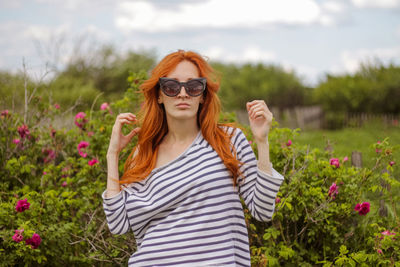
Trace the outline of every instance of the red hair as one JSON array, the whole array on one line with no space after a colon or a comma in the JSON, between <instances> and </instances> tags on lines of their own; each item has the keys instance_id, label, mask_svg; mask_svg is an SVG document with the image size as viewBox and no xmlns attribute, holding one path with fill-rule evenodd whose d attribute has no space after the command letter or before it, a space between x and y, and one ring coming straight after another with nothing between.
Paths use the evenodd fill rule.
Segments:
<instances>
[{"instance_id":1,"label":"red hair","mask_svg":"<svg viewBox=\"0 0 400 267\"><path fill-rule=\"evenodd\" d=\"M230 134L227 133L227 127L220 126L232 126L232 124L222 124L218 123L221 106L217 93L219 89L219 82L212 67L204 60L204 58L195 52L179 50L164 57L156 67L152 70L150 78L142 83L140 87L141 91L144 95L145 99L138 117L141 125L141 129L138 136L138 142L126 160L124 167L124 172L119 183L124 184L140 181L146 178L155 167L157 156L159 146L163 138L168 133L168 128L165 111L157 101L159 94L159 87L158 82L160 77L164 77L174 70L179 63L183 61L188 61L194 64L198 69L200 77L207 77L207 84L203 104L199 106L198 115L198 124L204 137L217 153L222 160L227 169L231 172L234 186L237 186L237 180L240 175L239 167L241 163L236 157L236 152L230 140L235 131ZM137 148L139 148L135 156L133 157Z\"/></svg>"}]
</instances>

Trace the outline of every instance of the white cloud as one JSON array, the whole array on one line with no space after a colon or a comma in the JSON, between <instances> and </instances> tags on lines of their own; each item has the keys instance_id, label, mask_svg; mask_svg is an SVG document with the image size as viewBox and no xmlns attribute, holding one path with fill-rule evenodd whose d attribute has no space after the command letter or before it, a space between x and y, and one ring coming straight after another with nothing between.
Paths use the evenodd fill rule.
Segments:
<instances>
[{"instance_id":1,"label":"white cloud","mask_svg":"<svg viewBox=\"0 0 400 267\"><path fill-rule=\"evenodd\" d=\"M218 61L226 63L236 63L240 64L247 63L253 63L276 64L281 65L284 70L288 72L295 72L307 85L313 86L317 84L319 79L321 75L321 69L307 65L301 64L294 64L291 62L279 60L276 54L271 51L267 51L255 46L249 46L244 49L239 53L231 53L220 47L215 46L210 48L203 53L202 54L213 61Z\"/></svg>"},{"instance_id":2,"label":"white cloud","mask_svg":"<svg viewBox=\"0 0 400 267\"><path fill-rule=\"evenodd\" d=\"M334 13L340 13L344 11L345 9L345 5L344 7L343 3L336 1L326 1L321 4L321 8L329 12Z\"/></svg>"},{"instance_id":3,"label":"white cloud","mask_svg":"<svg viewBox=\"0 0 400 267\"><path fill-rule=\"evenodd\" d=\"M45 41L49 40L52 36L61 34L65 32L70 31L70 26L66 24L64 24L57 27L46 26L40 25L27 25L22 32L22 37L28 40L30 39L34 39L40 41Z\"/></svg>"},{"instance_id":4,"label":"white cloud","mask_svg":"<svg viewBox=\"0 0 400 267\"><path fill-rule=\"evenodd\" d=\"M229 52L221 47L212 47L207 50L202 54L207 57L214 61L218 61L230 63L240 63L238 64L249 63L270 62L276 60L276 56L274 52L270 51L264 50L256 46L248 46L239 53Z\"/></svg>"},{"instance_id":5,"label":"white cloud","mask_svg":"<svg viewBox=\"0 0 400 267\"><path fill-rule=\"evenodd\" d=\"M353 5L359 8L393 8L400 7L400 0L352 0Z\"/></svg>"},{"instance_id":6,"label":"white cloud","mask_svg":"<svg viewBox=\"0 0 400 267\"><path fill-rule=\"evenodd\" d=\"M114 5L116 1L117 2L121 0L108 1L110 0L88 0L84 1L78 0L35 0L36 3L40 5L48 5L55 6L60 10L67 11L75 11L75 10L81 13L83 11L88 11L92 13L99 10L104 9L110 10ZM22 0L17 0L20 1L24 1Z\"/></svg>"},{"instance_id":7,"label":"white cloud","mask_svg":"<svg viewBox=\"0 0 400 267\"><path fill-rule=\"evenodd\" d=\"M377 59L381 62L386 63L390 62L394 62L398 64L400 63L400 46L395 47L386 48L370 49L361 49L354 51L343 51L340 56L341 62L342 67L335 67L333 72L339 72L336 70L340 69L352 73L356 72L359 68L361 63L372 62Z\"/></svg>"},{"instance_id":8,"label":"white cloud","mask_svg":"<svg viewBox=\"0 0 400 267\"><path fill-rule=\"evenodd\" d=\"M270 0L249 0L245 1L235 0L211 0L202 2L187 2L181 3L178 7L173 10L169 9L160 9L151 3L144 1L131 2L127 1L123 2L118 5L115 23L118 28L125 32L132 30L148 32L169 31L173 31L187 28L200 27L225 28L230 27L256 27L268 24L279 23L293 25L305 25L318 22L321 10L315 0L282 0L278 1Z\"/></svg>"},{"instance_id":9,"label":"white cloud","mask_svg":"<svg viewBox=\"0 0 400 267\"><path fill-rule=\"evenodd\" d=\"M14 72L21 69L23 59L25 59L27 65L32 73L39 73L44 70L47 63L52 67L60 69L72 59L78 56L90 56L90 53L96 50L104 41L111 40L110 34L92 25L88 25L80 29L79 32L74 32L74 28L69 24L65 24L50 26L29 24L12 21L8 21L0 24L0 48L1 52L0 57L2 68L6 65L9 70Z\"/></svg>"},{"instance_id":10,"label":"white cloud","mask_svg":"<svg viewBox=\"0 0 400 267\"><path fill-rule=\"evenodd\" d=\"M16 0L12 1L0 1L0 8L3 9L12 8L10 9L19 8L21 7L23 3L22 4L22 0Z\"/></svg>"},{"instance_id":11,"label":"white cloud","mask_svg":"<svg viewBox=\"0 0 400 267\"><path fill-rule=\"evenodd\" d=\"M349 15L347 14L348 9L347 5L344 4L343 1L336 1L328 0L330 1L325 1L320 4L321 12L318 20L321 25L326 26L332 26L337 25L339 21Z\"/></svg>"}]
</instances>

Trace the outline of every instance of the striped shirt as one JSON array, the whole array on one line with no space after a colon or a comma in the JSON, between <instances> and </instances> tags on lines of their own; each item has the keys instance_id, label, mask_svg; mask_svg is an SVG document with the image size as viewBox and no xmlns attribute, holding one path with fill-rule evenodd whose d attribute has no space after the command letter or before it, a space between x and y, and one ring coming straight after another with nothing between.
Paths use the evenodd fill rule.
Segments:
<instances>
[{"instance_id":1,"label":"striped shirt","mask_svg":"<svg viewBox=\"0 0 400 267\"><path fill-rule=\"evenodd\" d=\"M128 262L128 266L250 266L250 258L248 234L245 222L242 204L239 196L241 196L253 217L261 221L270 221L274 211L276 195L284 178L272 168L272 176L258 169L256 156L241 129L237 129L231 140L236 150L238 160L245 164L240 167L245 179L238 179L238 187L233 187L233 181L230 173L216 152L203 137L200 131L192 143L178 158L163 166L154 169L146 179L124 186L120 193L110 198L105 197L105 190L102 195L104 209L110 231L114 234L125 234L130 228L134 233L137 245L137 251L133 253Z\"/></svg>"}]
</instances>

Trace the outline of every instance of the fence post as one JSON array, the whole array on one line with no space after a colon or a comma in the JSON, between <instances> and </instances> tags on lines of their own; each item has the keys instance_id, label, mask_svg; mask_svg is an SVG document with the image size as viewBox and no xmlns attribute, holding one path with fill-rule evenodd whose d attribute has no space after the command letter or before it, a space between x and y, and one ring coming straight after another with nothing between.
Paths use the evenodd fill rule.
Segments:
<instances>
[{"instance_id":1,"label":"fence post","mask_svg":"<svg viewBox=\"0 0 400 267\"><path fill-rule=\"evenodd\" d=\"M382 217L387 217L388 213L387 209L385 205L385 201L382 199L380 199L379 204L380 204L379 209L379 215ZM380 192L380 196L381 198L383 194L383 190L390 190L390 185L385 182L381 177L380 182L382 189ZM385 167L382 172L383 173L388 173L388 171Z\"/></svg>"},{"instance_id":2,"label":"fence post","mask_svg":"<svg viewBox=\"0 0 400 267\"><path fill-rule=\"evenodd\" d=\"M354 166L358 168L361 168L362 166L362 153L357 151L353 151L352 154L351 158L352 166Z\"/></svg>"}]
</instances>

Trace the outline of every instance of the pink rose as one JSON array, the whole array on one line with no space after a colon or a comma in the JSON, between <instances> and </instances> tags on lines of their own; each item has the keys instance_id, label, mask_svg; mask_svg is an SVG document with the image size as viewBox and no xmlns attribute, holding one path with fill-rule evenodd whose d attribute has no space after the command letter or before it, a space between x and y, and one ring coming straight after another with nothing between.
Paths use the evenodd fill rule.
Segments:
<instances>
[{"instance_id":1,"label":"pink rose","mask_svg":"<svg viewBox=\"0 0 400 267\"><path fill-rule=\"evenodd\" d=\"M396 233L392 233L388 230L386 230L380 233L383 235L386 236L396 235Z\"/></svg>"},{"instance_id":2,"label":"pink rose","mask_svg":"<svg viewBox=\"0 0 400 267\"><path fill-rule=\"evenodd\" d=\"M99 162L96 158L94 158L87 163L89 164L87 165L92 166Z\"/></svg>"},{"instance_id":3,"label":"pink rose","mask_svg":"<svg viewBox=\"0 0 400 267\"><path fill-rule=\"evenodd\" d=\"M330 165L335 166L337 168L341 167L340 166L340 163L338 158L331 158L330 161Z\"/></svg>"},{"instance_id":4,"label":"pink rose","mask_svg":"<svg viewBox=\"0 0 400 267\"><path fill-rule=\"evenodd\" d=\"M108 110L110 108L108 103L104 102L106 103L101 104L101 105L100 109L103 110Z\"/></svg>"},{"instance_id":5,"label":"pink rose","mask_svg":"<svg viewBox=\"0 0 400 267\"><path fill-rule=\"evenodd\" d=\"M59 109L60 107L60 105L56 103L55 105L54 103L54 108Z\"/></svg>"},{"instance_id":6,"label":"pink rose","mask_svg":"<svg viewBox=\"0 0 400 267\"><path fill-rule=\"evenodd\" d=\"M30 205L30 203L26 201L28 200L26 199L22 200L18 200L16 207L15 207L17 212L22 212L28 209L29 209Z\"/></svg>"},{"instance_id":7,"label":"pink rose","mask_svg":"<svg viewBox=\"0 0 400 267\"><path fill-rule=\"evenodd\" d=\"M6 109L6 110L1 111L1 116L0 117L1 119L6 118L11 116L12 115L8 112L10 111Z\"/></svg>"},{"instance_id":8,"label":"pink rose","mask_svg":"<svg viewBox=\"0 0 400 267\"><path fill-rule=\"evenodd\" d=\"M15 230L15 233L12 238L14 241L18 243L22 241L23 239L22 232L25 230L23 229L19 230Z\"/></svg>"},{"instance_id":9,"label":"pink rose","mask_svg":"<svg viewBox=\"0 0 400 267\"><path fill-rule=\"evenodd\" d=\"M364 202L360 204L359 203L357 204L356 205L354 209L356 211L358 211L359 215L367 215L365 214L369 213L370 209L370 203L368 202Z\"/></svg>"},{"instance_id":10,"label":"pink rose","mask_svg":"<svg viewBox=\"0 0 400 267\"><path fill-rule=\"evenodd\" d=\"M48 149L42 148L42 152L45 157L44 159L44 163L47 163L55 159L56 158L56 154L54 150L50 149Z\"/></svg>"},{"instance_id":11,"label":"pink rose","mask_svg":"<svg viewBox=\"0 0 400 267\"><path fill-rule=\"evenodd\" d=\"M80 112L78 113L77 113L75 117L75 121L74 121L77 126L82 129L85 124L87 123L86 114L84 112Z\"/></svg>"},{"instance_id":12,"label":"pink rose","mask_svg":"<svg viewBox=\"0 0 400 267\"><path fill-rule=\"evenodd\" d=\"M381 249L377 249L377 253L379 254L383 254L382 250Z\"/></svg>"},{"instance_id":13,"label":"pink rose","mask_svg":"<svg viewBox=\"0 0 400 267\"><path fill-rule=\"evenodd\" d=\"M344 162L348 161L348 157L346 155L343 160L343 162Z\"/></svg>"},{"instance_id":14,"label":"pink rose","mask_svg":"<svg viewBox=\"0 0 400 267\"><path fill-rule=\"evenodd\" d=\"M388 163L390 164L388 165L392 166L396 163L393 161L392 161Z\"/></svg>"},{"instance_id":15,"label":"pink rose","mask_svg":"<svg viewBox=\"0 0 400 267\"><path fill-rule=\"evenodd\" d=\"M292 145L292 141L289 139L286 144L287 147L290 147Z\"/></svg>"},{"instance_id":16,"label":"pink rose","mask_svg":"<svg viewBox=\"0 0 400 267\"><path fill-rule=\"evenodd\" d=\"M278 203L280 203L281 199L278 197L276 197L275 201L276 205Z\"/></svg>"},{"instance_id":17,"label":"pink rose","mask_svg":"<svg viewBox=\"0 0 400 267\"><path fill-rule=\"evenodd\" d=\"M88 147L89 145L89 143L85 141L81 141L78 145L79 146L77 148L79 153L82 157L86 158L87 154L88 153L83 152L82 150Z\"/></svg>"},{"instance_id":18,"label":"pink rose","mask_svg":"<svg viewBox=\"0 0 400 267\"><path fill-rule=\"evenodd\" d=\"M15 144L19 144L21 142L20 139L17 138L13 140L14 145Z\"/></svg>"},{"instance_id":19,"label":"pink rose","mask_svg":"<svg viewBox=\"0 0 400 267\"><path fill-rule=\"evenodd\" d=\"M21 138L21 139L25 139L23 138L28 137L29 139L30 132L27 125L23 124L25 125L23 125L19 127L18 128L17 130Z\"/></svg>"},{"instance_id":20,"label":"pink rose","mask_svg":"<svg viewBox=\"0 0 400 267\"><path fill-rule=\"evenodd\" d=\"M361 204L357 203L359 204L356 204L356 206L354 208L355 211L359 211L361 208Z\"/></svg>"},{"instance_id":21,"label":"pink rose","mask_svg":"<svg viewBox=\"0 0 400 267\"><path fill-rule=\"evenodd\" d=\"M25 240L26 244L27 245L31 245L32 250L33 249L37 249L41 242L41 240L40 236L36 233L34 233L32 237L32 238L27 239Z\"/></svg>"},{"instance_id":22,"label":"pink rose","mask_svg":"<svg viewBox=\"0 0 400 267\"><path fill-rule=\"evenodd\" d=\"M66 181L64 181L61 185L62 187L66 187L68 185Z\"/></svg>"},{"instance_id":23,"label":"pink rose","mask_svg":"<svg viewBox=\"0 0 400 267\"><path fill-rule=\"evenodd\" d=\"M332 184L329 189L328 196L329 196L333 199L335 199L335 198L338 193L338 188L336 184L337 183L332 183Z\"/></svg>"}]
</instances>

